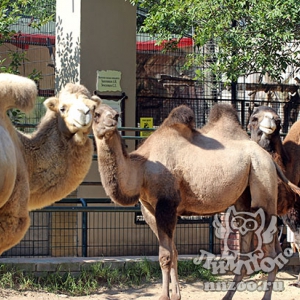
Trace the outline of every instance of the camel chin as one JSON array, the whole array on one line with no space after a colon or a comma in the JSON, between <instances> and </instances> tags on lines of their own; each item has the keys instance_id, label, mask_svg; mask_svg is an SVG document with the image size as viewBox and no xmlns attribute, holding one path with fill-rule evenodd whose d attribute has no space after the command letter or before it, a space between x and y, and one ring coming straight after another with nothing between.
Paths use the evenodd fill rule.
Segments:
<instances>
[{"instance_id":1,"label":"camel chin","mask_svg":"<svg viewBox=\"0 0 300 300\"><path fill-rule=\"evenodd\" d=\"M259 129L264 133L267 135L271 135L275 130L275 128L271 128L262 126L259 126Z\"/></svg>"}]
</instances>

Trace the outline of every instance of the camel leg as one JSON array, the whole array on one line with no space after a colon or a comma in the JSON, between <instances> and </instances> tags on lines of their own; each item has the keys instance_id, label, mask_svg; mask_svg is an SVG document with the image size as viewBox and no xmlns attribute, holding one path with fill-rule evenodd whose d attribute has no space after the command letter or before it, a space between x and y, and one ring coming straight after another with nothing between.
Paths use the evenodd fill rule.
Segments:
<instances>
[{"instance_id":1,"label":"camel leg","mask_svg":"<svg viewBox=\"0 0 300 300\"><path fill-rule=\"evenodd\" d=\"M297 286L299 286L300 288L300 271L299 269L298 277ZM299 262L300 260L300 252L298 252L299 258Z\"/></svg>"},{"instance_id":2,"label":"camel leg","mask_svg":"<svg viewBox=\"0 0 300 300\"><path fill-rule=\"evenodd\" d=\"M165 300L169 299L169 284L170 280L177 280L173 284L175 291L173 289L172 300L180 300L180 295L177 278L177 251L175 247L173 239L175 228L177 221L177 211L176 211L179 200L177 203L176 199L179 199L177 194L177 198L175 192L172 198L172 195L170 198L164 197L159 198L156 206L155 213L156 222L158 231L159 245L159 257L160 265L162 270L163 284L163 293L160 300ZM171 272L173 274L171 279Z\"/></svg>"},{"instance_id":3,"label":"camel leg","mask_svg":"<svg viewBox=\"0 0 300 300\"><path fill-rule=\"evenodd\" d=\"M237 286L242 280L246 273L246 268L244 267L242 267L240 271L240 274L236 274L234 277L233 282L234 283L232 287L228 290L226 294L222 299L223 300L231 300L233 297L236 291ZM251 242L253 238L253 231L250 231L243 236L241 234L240 241L240 250L241 254L245 253L246 254L250 252L251 248ZM244 257L242 254L239 258L239 260L243 259Z\"/></svg>"},{"instance_id":4,"label":"camel leg","mask_svg":"<svg viewBox=\"0 0 300 300\"><path fill-rule=\"evenodd\" d=\"M264 258L268 258L272 260L271 261L275 262L275 259L282 251L278 237L278 235L277 231L273 234L273 240L269 243L264 244L262 245L264 253ZM274 267L268 274L266 286L266 290L262 299L263 300L270 300L272 295L273 285L276 278L276 276L278 269L278 265L274 262ZM265 218L265 224L264 231L266 231L271 223L272 218L278 218L273 215L269 213L268 213L266 208L264 208ZM276 228L277 229L277 225Z\"/></svg>"},{"instance_id":5,"label":"camel leg","mask_svg":"<svg viewBox=\"0 0 300 300\"><path fill-rule=\"evenodd\" d=\"M278 250L279 248L281 253L281 249L277 236L277 234L274 235L274 240L269 244L264 245L265 255L267 257L269 257L275 259L275 257L279 254ZM268 273L267 284L267 288L262 299L263 300L270 300L271 298L273 288L273 284L276 278L276 276L278 269L278 265L277 267L276 263L274 269L270 272Z\"/></svg>"},{"instance_id":6,"label":"camel leg","mask_svg":"<svg viewBox=\"0 0 300 300\"><path fill-rule=\"evenodd\" d=\"M249 188L247 188L240 197L238 201L235 203L235 207L236 211L240 213L244 211L245 212L247 212L251 210L251 196ZM251 243L253 240L253 233L254 232L250 231L244 235L240 235L240 252L241 254L245 253L249 253L251 249ZM239 282L241 282L246 273L246 269L247 268L243 267L240 274L236 274L233 279L234 285L233 289L229 290L223 298L223 300L231 300L235 293L235 290ZM245 219L247 219L247 215L239 215L241 216ZM239 260L244 257L241 255L239 258Z\"/></svg>"},{"instance_id":7,"label":"camel leg","mask_svg":"<svg viewBox=\"0 0 300 300\"><path fill-rule=\"evenodd\" d=\"M30 225L30 220L28 208L28 198L29 192L28 187L28 183L22 179L20 175L16 177L18 182L13 191L13 196L7 201L5 205L0 208L0 255L5 251L9 249L18 243L24 236L26 232Z\"/></svg>"},{"instance_id":8,"label":"camel leg","mask_svg":"<svg viewBox=\"0 0 300 300\"><path fill-rule=\"evenodd\" d=\"M173 244L173 257L172 262L170 276L171 274L171 285L172 291L171 300L176 300L181 299L179 283L178 276L178 267L177 269L178 261L178 252L174 243Z\"/></svg>"},{"instance_id":9,"label":"camel leg","mask_svg":"<svg viewBox=\"0 0 300 300\"><path fill-rule=\"evenodd\" d=\"M156 205L155 217L148 207L142 203L141 209L145 220L152 230L157 237L159 242L159 261L162 272L162 277L163 283L162 290L162 294L159 300L169 300L169 286L170 280L172 285L172 293L171 300L180 300L181 298L178 279L177 268L177 260L178 256L177 251L175 245L173 241L173 236L177 219L176 214L172 216L172 207L167 207L169 206L166 201L162 201ZM165 211L168 210L168 213Z\"/></svg>"},{"instance_id":10,"label":"camel leg","mask_svg":"<svg viewBox=\"0 0 300 300\"><path fill-rule=\"evenodd\" d=\"M298 237L296 243L295 241L295 246L297 250L296 250L298 253L298 258L300 263L300 240L299 242ZM290 284L291 285L298 287L300 287L300 269L297 277L297 279L298 277L297 282Z\"/></svg>"}]
</instances>

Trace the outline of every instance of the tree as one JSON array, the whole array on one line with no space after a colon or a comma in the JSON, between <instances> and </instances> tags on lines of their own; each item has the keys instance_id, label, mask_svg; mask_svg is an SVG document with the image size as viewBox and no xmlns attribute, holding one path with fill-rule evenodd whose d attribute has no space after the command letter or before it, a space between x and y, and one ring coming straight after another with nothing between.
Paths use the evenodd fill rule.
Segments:
<instances>
[{"instance_id":1,"label":"tree","mask_svg":"<svg viewBox=\"0 0 300 300\"><path fill-rule=\"evenodd\" d=\"M22 16L27 16L32 18L31 26L37 28L50 21L54 20L55 16L55 0L0 0L0 45L17 33L11 29L11 25L15 25ZM0 59L0 71L3 72L15 73L15 74L19 73L18 69L21 61L26 59L25 56L26 53L18 52L11 52L9 55L11 59L11 62L9 66L2 66L6 59ZM38 71L31 75L36 78Z\"/></svg>"},{"instance_id":2,"label":"tree","mask_svg":"<svg viewBox=\"0 0 300 300\"><path fill-rule=\"evenodd\" d=\"M299 52L300 48L300 6L297 0L255 0L251 1L221 0L145 0L141 1L135 0L130 0L132 4L137 4L148 13L140 30L153 34L158 41L171 40L175 37L177 42L182 36L191 36L194 40L196 46L201 47L213 41L216 51L205 56L196 53L190 58L199 65L209 62L209 69L220 79L222 75L229 81L236 81L239 76L246 76L253 73L267 74L272 78L280 82L281 74L285 72L288 66L292 66L296 69L300 68Z\"/></svg>"},{"instance_id":3,"label":"tree","mask_svg":"<svg viewBox=\"0 0 300 300\"><path fill-rule=\"evenodd\" d=\"M0 45L17 33L11 29L11 25L15 25L22 16L26 16L31 17L31 26L39 29L44 24L55 19L55 0L0 0ZM0 57L0 72L4 72L16 74L19 74L19 68L26 59L26 52L22 51L9 51L7 54L11 61L9 65L4 65L6 60ZM20 123L21 119L25 118L25 115L17 109L10 109L7 113L14 123ZM28 77L38 82L42 77L41 71L34 69L32 73Z\"/></svg>"}]
</instances>

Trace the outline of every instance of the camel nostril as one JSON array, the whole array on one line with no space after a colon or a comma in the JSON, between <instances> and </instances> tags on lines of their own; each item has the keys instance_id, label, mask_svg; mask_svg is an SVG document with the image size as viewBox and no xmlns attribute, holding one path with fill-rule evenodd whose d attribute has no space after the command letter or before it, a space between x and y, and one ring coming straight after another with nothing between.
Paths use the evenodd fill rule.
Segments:
<instances>
[{"instance_id":1,"label":"camel nostril","mask_svg":"<svg viewBox=\"0 0 300 300\"><path fill-rule=\"evenodd\" d=\"M89 108L85 113L85 115L88 115L90 112Z\"/></svg>"}]
</instances>

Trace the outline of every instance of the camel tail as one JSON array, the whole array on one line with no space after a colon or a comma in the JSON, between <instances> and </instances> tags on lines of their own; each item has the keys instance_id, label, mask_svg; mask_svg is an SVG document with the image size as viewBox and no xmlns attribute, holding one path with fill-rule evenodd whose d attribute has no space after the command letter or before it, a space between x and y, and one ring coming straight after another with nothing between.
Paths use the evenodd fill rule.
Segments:
<instances>
[{"instance_id":1,"label":"camel tail","mask_svg":"<svg viewBox=\"0 0 300 300\"><path fill-rule=\"evenodd\" d=\"M275 161L274 163L276 168L277 174L282 181L295 193L299 195L300 195L300 188L288 180L279 166Z\"/></svg>"},{"instance_id":2,"label":"camel tail","mask_svg":"<svg viewBox=\"0 0 300 300\"><path fill-rule=\"evenodd\" d=\"M28 78L12 74L4 73L0 73L0 111L6 111L9 109L16 108L21 110L25 112L29 112L33 109L37 95L37 87L34 81Z\"/></svg>"}]
</instances>

